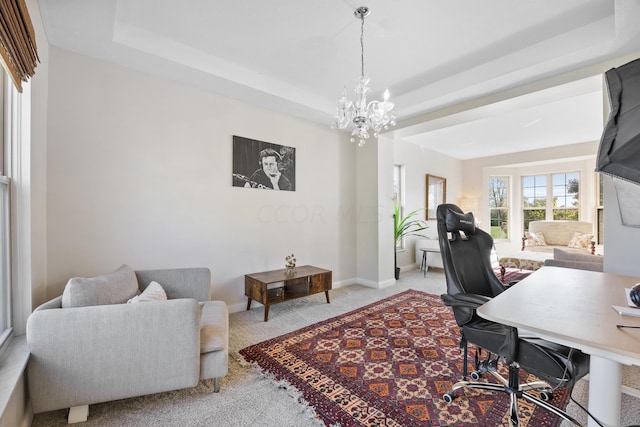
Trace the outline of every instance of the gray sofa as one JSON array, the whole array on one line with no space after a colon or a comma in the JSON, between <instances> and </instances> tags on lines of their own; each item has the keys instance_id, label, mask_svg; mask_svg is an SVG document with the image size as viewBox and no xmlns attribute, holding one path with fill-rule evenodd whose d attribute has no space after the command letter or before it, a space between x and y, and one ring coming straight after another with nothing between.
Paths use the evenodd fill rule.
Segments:
<instances>
[{"instance_id":1,"label":"gray sofa","mask_svg":"<svg viewBox=\"0 0 640 427\"><path fill-rule=\"evenodd\" d=\"M193 268L135 271L124 265L112 273L92 278L71 278L62 295L38 307L28 318L26 337L31 354L28 364L28 387L34 414L70 407L69 422L86 421L90 404L196 386L200 380L214 378L214 391L219 391L219 379L226 376L228 368L228 313L226 304L221 301L211 301L209 268Z\"/></svg>"},{"instance_id":2,"label":"gray sofa","mask_svg":"<svg viewBox=\"0 0 640 427\"><path fill-rule=\"evenodd\" d=\"M603 256L581 253L577 253L557 248L553 248L554 255L552 259L548 259L544 261L544 266L552 266L570 268L593 271L603 271Z\"/></svg>"}]
</instances>

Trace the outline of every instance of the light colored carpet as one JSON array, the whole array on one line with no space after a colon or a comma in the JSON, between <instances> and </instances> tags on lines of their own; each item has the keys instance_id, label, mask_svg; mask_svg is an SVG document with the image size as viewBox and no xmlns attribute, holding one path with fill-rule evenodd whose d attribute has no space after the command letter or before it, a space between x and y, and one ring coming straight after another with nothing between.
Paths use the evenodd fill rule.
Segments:
<instances>
[{"instance_id":1,"label":"light colored carpet","mask_svg":"<svg viewBox=\"0 0 640 427\"><path fill-rule=\"evenodd\" d=\"M235 358L240 349L346 312L408 289L414 289L438 295L446 291L444 276L441 271L430 270L424 278L422 272L416 270L402 273L396 285L383 289L373 289L357 285L331 290L331 304L326 303L324 293L271 306L268 323L263 321L263 308L257 305L249 311L230 314L230 351L229 374L221 382L221 391L214 394L212 381L203 381L195 388L91 405L88 422L78 425L87 427L100 426L215 426L222 425L231 427L258 426L275 426L294 427L324 425L313 417L313 410L301 403L299 394L287 388L285 384L277 384L255 370L237 362ZM640 400L623 394L622 409L622 426L640 422ZM35 415L32 427L66 426L66 411L60 410ZM584 405L587 400L587 383L582 379L574 389L574 397ZM640 375L637 370L625 370L625 383L640 383ZM568 409L575 417L586 423L586 417L578 413L575 405L570 403ZM562 427L570 425L563 422Z\"/></svg>"}]
</instances>

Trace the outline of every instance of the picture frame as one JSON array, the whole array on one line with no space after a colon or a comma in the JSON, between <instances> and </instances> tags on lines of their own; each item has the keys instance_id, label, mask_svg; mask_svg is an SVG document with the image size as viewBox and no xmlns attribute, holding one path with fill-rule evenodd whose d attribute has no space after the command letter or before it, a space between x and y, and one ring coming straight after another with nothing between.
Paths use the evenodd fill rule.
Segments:
<instances>
[{"instance_id":1,"label":"picture frame","mask_svg":"<svg viewBox=\"0 0 640 427\"><path fill-rule=\"evenodd\" d=\"M428 174L426 176L426 212L427 220L437 219L436 216L436 212L437 206L446 202L446 178Z\"/></svg>"},{"instance_id":2,"label":"picture frame","mask_svg":"<svg viewBox=\"0 0 640 427\"><path fill-rule=\"evenodd\" d=\"M296 148L247 138L233 135L233 144L232 186L236 187L271 190L295 191L295 160Z\"/></svg>"}]
</instances>

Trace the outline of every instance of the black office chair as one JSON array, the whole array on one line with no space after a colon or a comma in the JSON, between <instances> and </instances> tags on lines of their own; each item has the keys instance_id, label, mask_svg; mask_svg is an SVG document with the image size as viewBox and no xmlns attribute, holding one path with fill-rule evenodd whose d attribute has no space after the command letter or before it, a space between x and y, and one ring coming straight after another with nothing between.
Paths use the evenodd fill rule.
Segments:
<instances>
[{"instance_id":1,"label":"black office chair","mask_svg":"<svg viewBox=\"0 0 640 427\"><path fill-rule=\"evenodd\" d=\"M478 316L475 309L506 289L502 282L496 277L490 261L493 239L489 234L475 227L475 221L472 213L465 214L457 205L444 204L437 206L437 225L441 252L447 286L447 294L441 295L445 304L452 307L456 321L461 331L461 344L464 359L463 378L452 387L444 396L445 401L452 402L458 389L473 388L506 392L510 395L510 426L519 426L517 399L522 398L542 407L577 425L582 425L565 412L549 403L556 387L572 387L576 381L589 372L589 356L575 349L569 348L531 336L519 336L517 328L485 320ZM486 356L480 357L480 351L476 352L475 363L476 369L471 375L472 382L468 380L467 363L467 343L472 343L478 348L485 349ZM543 381L519 384L519 366ZM509 375L507 380L497 372L499 359L507 364ZM478 381L486 373L497 379L498 384ZM528 392L530 390L539 390L539 398Z\"/></svg>"}]
</instances>

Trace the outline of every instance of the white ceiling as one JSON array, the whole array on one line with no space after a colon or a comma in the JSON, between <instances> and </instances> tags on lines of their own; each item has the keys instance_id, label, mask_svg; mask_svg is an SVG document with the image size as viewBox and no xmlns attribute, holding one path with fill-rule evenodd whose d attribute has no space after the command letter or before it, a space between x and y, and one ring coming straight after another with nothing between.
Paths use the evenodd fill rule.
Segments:
<instances>
[{"instance_id":1,"label":"white ceiling","mask_svg":"<svg viewBox=\"0 0 640 427\"><path fill-rule=\"evenodd\" d=\"M369 6L372 12L365 22L365 73L370 75L375 98L388 86L400 121L489 94L499 92L640 50L640 0L547 0L525 1L503 0L452 0L439 2L419 0L180 0L39 0L46 35L52 45L186 83L275 110L330 125L338 96L345 85L350 92L360 72L360 22L352 13L357 6ZM435 123L427 134L408 135L406 139L433 149L446 146L448 154L457 153L464 158L598 139L602 120L601 82L577 83L577 94L566 95L567 88L560 88L560 95L547 91L551 103L535 101L533 106L521 100L515 106L507 102L487 111L486 117L446 129Z\"/></svg>"}]
</instances>

